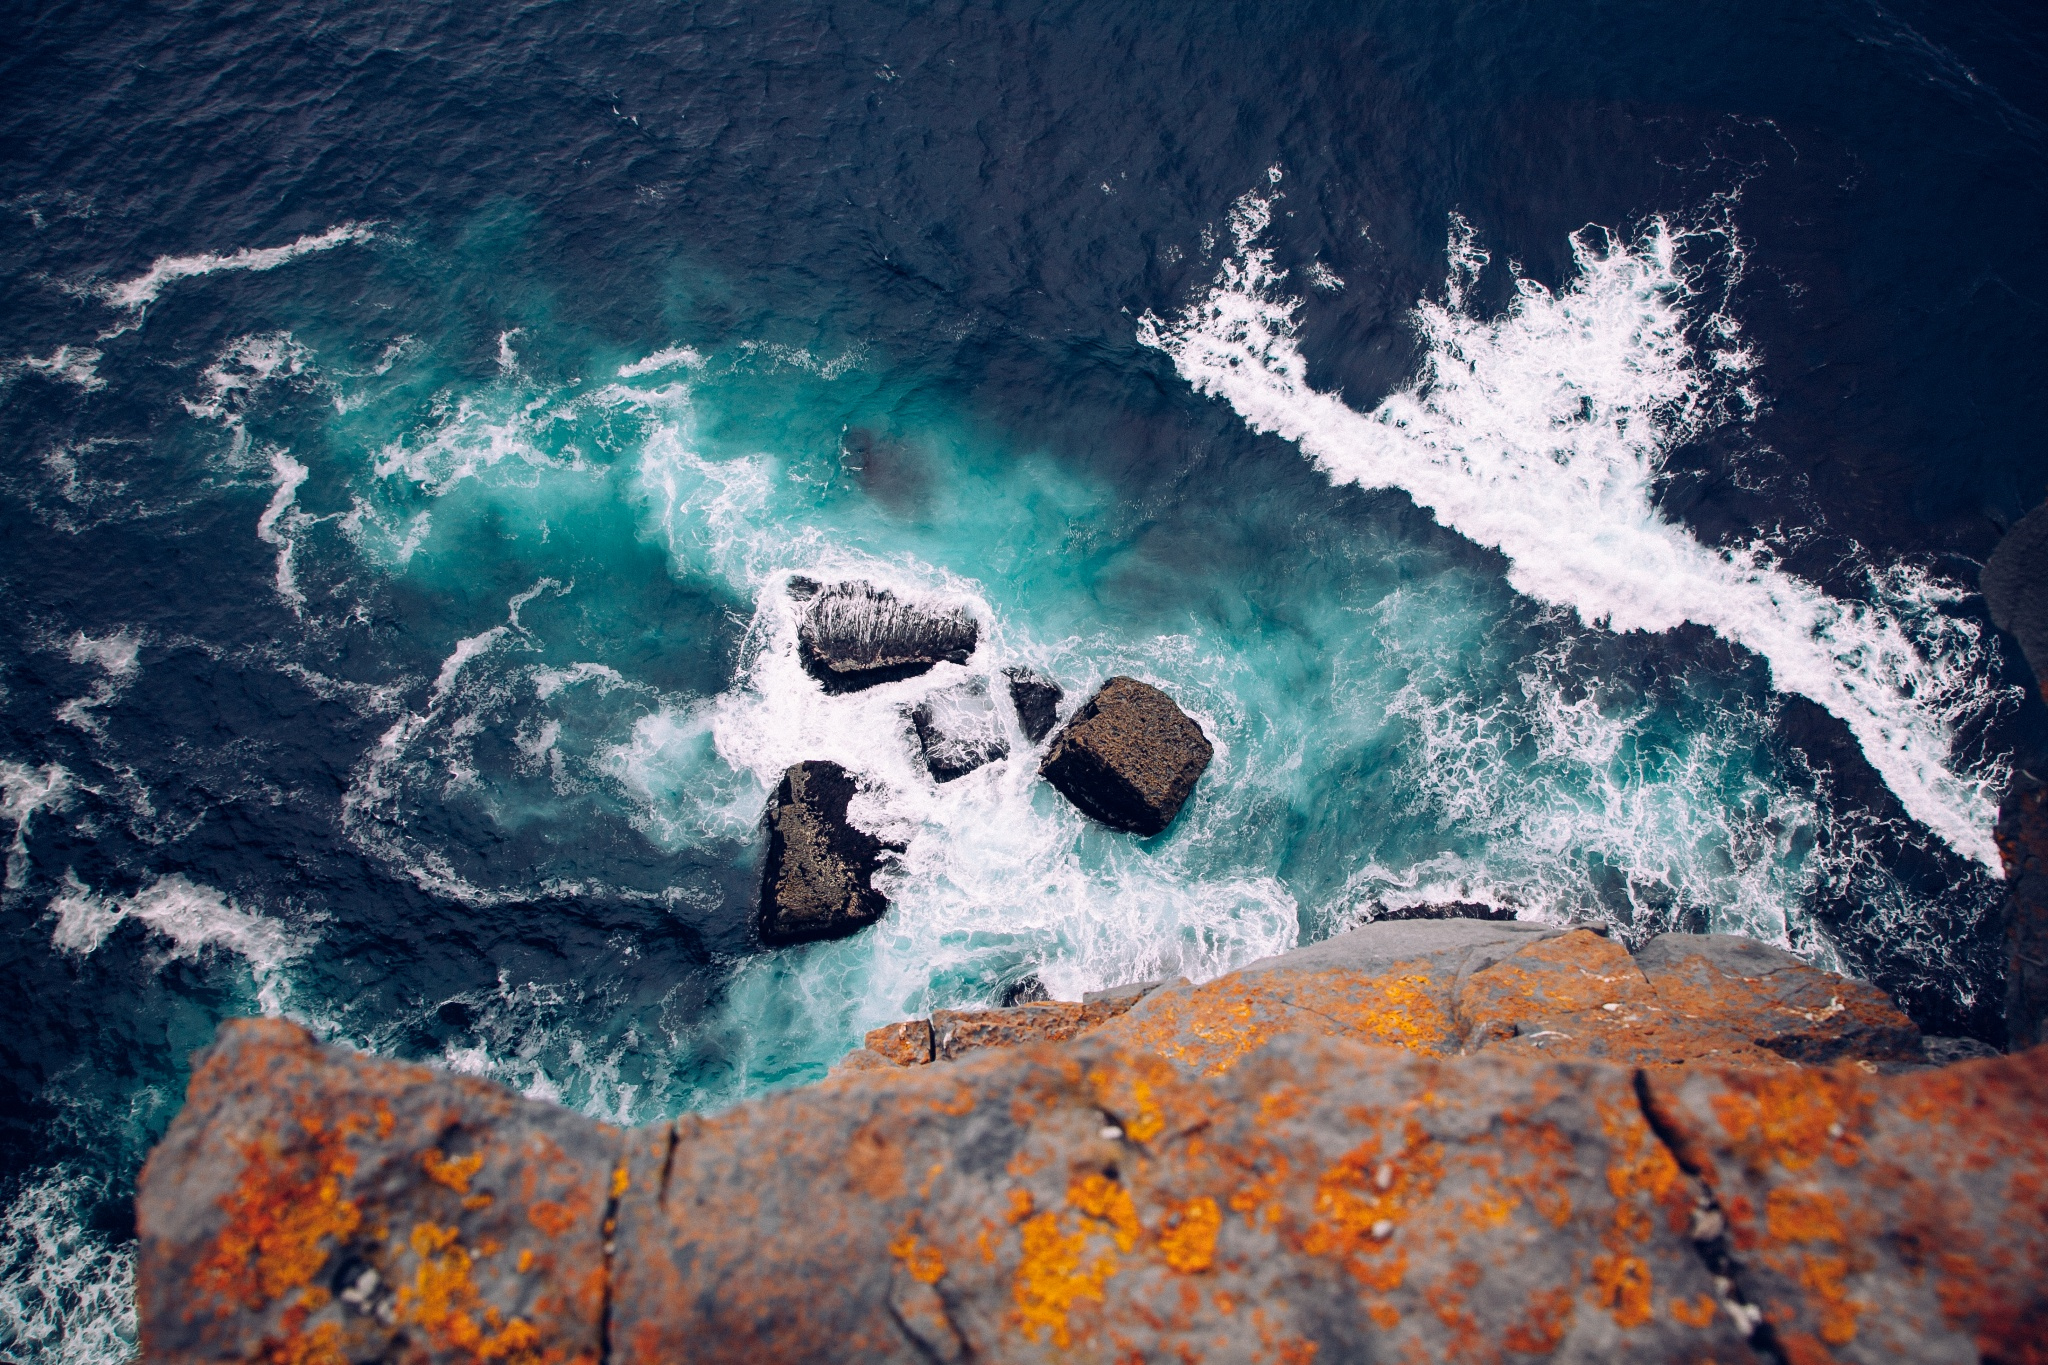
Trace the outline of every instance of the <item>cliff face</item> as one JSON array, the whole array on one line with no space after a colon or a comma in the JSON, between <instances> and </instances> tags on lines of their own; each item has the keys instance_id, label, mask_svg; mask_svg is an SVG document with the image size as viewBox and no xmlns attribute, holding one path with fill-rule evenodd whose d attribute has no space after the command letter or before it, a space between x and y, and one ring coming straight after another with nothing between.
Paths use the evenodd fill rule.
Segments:
<instances>
[{"instance_id":1,"label":"cliff face","mask_svg":"<svg viewBox=\"0 0 2048 1365\"><path fill-rule=\"evenodd\" d=\"M286 1023L227 1025L142 1180L140 1304L145 1351L162 1360L561 1362L1102 1360L2048 1361L2048 1053L1928 1067L1911 1025L1876 992L1735 940L1665 938L1635 958L1595 934L1454 921L1374 926L1210 983L922 1021L884 1031L825 1083L673 1124L622 1132L475 1082L326 1048Z\"/></svg>"}]
</instances>

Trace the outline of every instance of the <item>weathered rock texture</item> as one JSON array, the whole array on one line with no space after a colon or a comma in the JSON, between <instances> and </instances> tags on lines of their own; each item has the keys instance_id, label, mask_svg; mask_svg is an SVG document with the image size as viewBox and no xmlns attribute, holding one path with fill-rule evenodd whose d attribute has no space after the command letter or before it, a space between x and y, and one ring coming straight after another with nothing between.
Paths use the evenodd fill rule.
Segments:
<instances>
[{"instance_id":1,"label":"weathered rock texture","mask_svg":"<svg viewBox=\"0 0 2048 1365\"><path fill-rule=\"evenodd\" d=\"M1064 698L1064 690L1053 680L1028 668L1013 667L1004 670L1008 681L1008 691L1021 728L1032 744L1040 743L1051 731L1057 720L1057 706Z\"/></svg>"},{"instance_id":2,"label":"weathered rock texture","mask_svg":"<svg viewBox=\"0 0 2048 1365\"><path fill-rule=\"evenodd\" d=\"M905 602L890 591L860 580L826 586L799 577L788 585L799 605L798 650L802 666L831 693L844 693L923 674L941 662L965 663L977 646L978 624L960 608Z\"/></svg>"},{"instance_id":3,"label":"weathered rock texture","mask_svg":"<svg viewBox=\"0 0 2048 1365\"><path fill-rule=\"evenodd\" d=\"M769 836L757 928L761 942L773 946L842 937L878 920L888 909L888 901L871 883L885 846L877 837L850 824L846 813L856 789L855 779L835 762L813 761L791 766L773 796L765 818Z\"/></svg>"},{"instance_id":4,"label":"weathered rock texture","mask_svg":"<svg viewBox=\"0 0 2048 1365\"><path fill-rule=\"evenodd\" d=\"M1009 749L998 732L996 715L985 684L978 680L929 695L910 709L909 715L926 767L937 782L953 781L986 764L1006 757Z\"/></svg>"},{"instance_id":5,"label":"weathered rock texture","mask_svg":"<svg viewBox=\"0 0 2048 1365\"><path fill-rule=\"evenodd\" d=\"M954 1061L930 1060L962 1014L881 1031L862 1070L706 1117L620 1133L464 1080L320 1048L283 1023L230 1023L142 1179L140 1320L150 1360L437 1361L1377 1361L2041 1361L2048 1325L2048 1052L1931 1068L1858 1051L1900 1041L1854 985L1714 942L1667 942L1640 967L1597 934L1453 922L1378 925L1200 987L1169 983L1068 1041L993 1042ZM1035 1004L975 1027L1038 1039L1065 1028ZM1843 1009L1793 1024L1819 989ZM1849 1058L1818 1069L1784 1055L1818 1049ZM1874 1013L1857 1029L1834 1022L1862 1005Z\"/></svg>"},{"instance_id":6,"label":"weathered rock texture","mask_svg":"<svg viewBox=\"0 0 2048 1365\"><path fill-rule=\"evenodd\" d=\"M2048 1042L2048 785L2033 773L2017 772L2000 814L1996 835L2008 879L2005 906L2007 962L2006 1018L2009 1046L2016 1050Z\"/></svg>"},{"instance_id":7,"label":"weathered rock texture","mask_svg":"<svg viewBox=\"0 0 2048 1365\"><path fill-rule=\"evenodd\" d=\"M1041 765L1041 774L1087 815L1111 827L1147 836L1162 832L1178 814L1214 753L1202 730L1165 693L1136 679L1114 676L1079 709L1051 745Z\"/></svg>"}]
</instances>

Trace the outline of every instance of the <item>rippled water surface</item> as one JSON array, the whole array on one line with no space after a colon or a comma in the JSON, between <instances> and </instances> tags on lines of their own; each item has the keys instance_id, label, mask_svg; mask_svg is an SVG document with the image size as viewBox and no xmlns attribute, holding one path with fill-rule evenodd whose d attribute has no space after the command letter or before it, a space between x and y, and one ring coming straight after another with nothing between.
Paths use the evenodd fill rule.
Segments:
<instances>
[{"instance_id":1,"label":"rippled water surface","mask_svg":"<svg viewBox=\"0 0 2048 1365\"><path fill-rule=\"evenodd\" d=\"M870 1026L939 1006L987 1003L1027 972L1061 996L1163 974L1205 977L1417 901L1486 900L1533 918L1748 933L1887 985L1934 1031L1998 1038L1994 810L2010 766L2044 749L2043 710L1974 591L1982 556L2048 488L2037 410L2048 276L2043 25L2030 8L1679 6L659 6L621 3L456 9L374 5L27 11L8 18L0 208L0 831L6 850L0 1054L0 1352L20 1360L117 1361L131 1349L132 1182L218 1020L255 1010L632 1123L816 1078ZM940 786L918 761L907 711L923 697L1024 665L1058 678L1072 703L1117 672L1166 687L1216 742L1216 760L1176 825L1147 841L1092 826L1044 784L1007 708L1009 758ZM881 878L892 912L854 939L767 952L751 936L767 792L797 760L834 759L865 779L853 815L906 850ZM829 697L797 665L788 579L862 579L971 614L982 642L966 665Z\"/></svg>"}]
</instances>

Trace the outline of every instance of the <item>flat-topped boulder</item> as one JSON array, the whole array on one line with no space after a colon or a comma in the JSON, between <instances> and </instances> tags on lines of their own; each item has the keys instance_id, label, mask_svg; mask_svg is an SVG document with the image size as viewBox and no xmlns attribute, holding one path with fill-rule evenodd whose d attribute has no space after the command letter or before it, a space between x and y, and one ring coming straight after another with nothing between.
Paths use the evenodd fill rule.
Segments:
<instances>
[{"instance_id":1,"label":"flat-topped boulder","mask_svg":"<svg viewBox=\"0 0 2048 1365\"><path fill-rule=\"evenodd\" d=\"M973 617L958 605L905 601L891 591L860 580L825 585L799 576L788 581L788 592L798 604L797 638L799 659L805 669L830 693L847 693L924 674L941 662L965 663L977 647L979 626Z\"/></svg>"},{"instance_id":2,"label":"flat-topped boulder","mask_svg":"<svg viewBox=\"0 0 2048 1365\"><path fill-rule=\"evenodd\" d=\"M847 808L858 787L855 778L836 762L810 761L789 767L771 800L765 816L768 843L756 929L763 944L777 946L844 937L878 920L888 909L888 901L871 883L886 846L876 836L850 823Z\"/></svg>"},{"instance_id":3,"label":"flat-topped boulder","mask_svg":"<svg viewBox=\"0 0 2048 1365\"><path fill-rule=\"evenodd\" d=\"M1133 678L1118 676L1110 678L1076 713L1050 744L1040 767L1040 774L1085 814L1110 827L1148 837L1164 831L1178 814L1213 756L1213 747L1202 731L1163 691Z\"/></svg>"}]
</instances>

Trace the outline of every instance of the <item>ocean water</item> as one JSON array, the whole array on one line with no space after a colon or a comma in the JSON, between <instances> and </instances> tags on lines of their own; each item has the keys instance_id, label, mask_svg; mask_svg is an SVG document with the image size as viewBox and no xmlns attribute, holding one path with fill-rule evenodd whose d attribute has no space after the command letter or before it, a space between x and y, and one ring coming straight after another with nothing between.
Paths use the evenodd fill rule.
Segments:
<instances>
[{"instance_id":1,"label":"ocean water","mask_svg":"<svg viewBox=\"0 0 2048 1365\"><path fill-rule=\"evenodd\" d=\"M23 11L8 18L0 222L0 837L7 840L0 1052L0 1356L114 1362L132 1351L132 1183L218 1020L276 1012L350 1045L481 1075L622 1123L715 1107L817 1077L869 1027L935 1007L988 1003L1029 972L1061 996L1154 976L1208 977L1408 904L1484 900L1536 919L1749 934L1886 985L1934 1032L2000 1039L1995 807L2012 766L2048 752L2048 715L1974 589L1983 555L2048 489L2037 411L2048 274L2043 20L2028 7L1564 5L658 6L620 2L491 10L373 5ZM941 786L922 772L906 712L926 695L1022 664L1055 676L1073 704L1115 672L1166 687L1216 742L1216 760L1176 825L1148 841L1094 827L1044 785L1006 707L1011 757ZM886 920L851 940L768 952L751 939L766 798L786 764L815 757L863 775L854 817L902 845ZM969 611L983 642L965 666L829 698L796 665L789 577L862 579Z\"/></svg>"}]
</instances>

